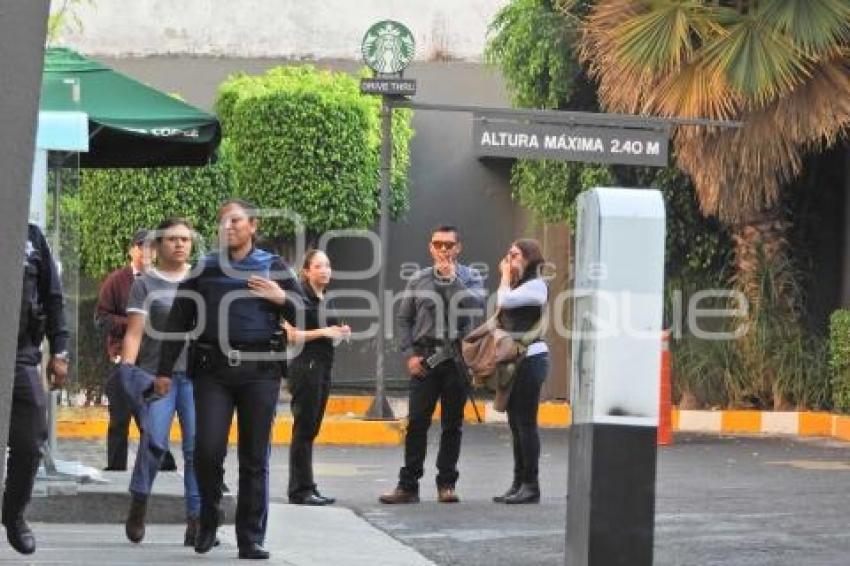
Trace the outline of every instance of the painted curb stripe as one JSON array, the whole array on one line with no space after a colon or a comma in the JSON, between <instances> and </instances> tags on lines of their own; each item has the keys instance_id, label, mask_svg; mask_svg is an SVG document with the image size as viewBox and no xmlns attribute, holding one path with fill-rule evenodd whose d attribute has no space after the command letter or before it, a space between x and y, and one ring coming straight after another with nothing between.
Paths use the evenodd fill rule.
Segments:
<instances>
[{"instance_id":1,"label":"painted curb stripe","mask_svg":"<svg viewBox=\"0 0 850 566\"><path fill-rule=\"evenodd\" d=\"M720 432L725 433L757 433L761 432L761 411L747 411L733 410L731 411L721 411L721 417Z\"/></svg>"},{"instance_id":2,"label":"painted curb stripe","mask_svg":"<svg viewBox=\"0 0 850 566\"><path fill-rule=\"evenodd\" d=\"M850 442L850 416L808 411L799 412L789 411L780 412L737 410L716 411L704 410L682 410L674 407L671 411L671 423L673 431L731 434L775 434L830 437ZM398 444L403 441L404 424L399 421L382 422L359 420L359 416L365 413L371 401L368 396L340 396L329 399L328 409L317 443L322 444L378 444ZM57 436L61 438L94 438L106 436L108 425L107 407L60 407L57 420ZM571 409L569 404L561 402L542 402L539 409L538 422L541 427L565 427L571 425ZM273 442L288 443L291 438L291 415L282 415L276 419L273 432ZM476 404L485 423L507 423L507 414L494 411L492 401L477 400ZM390 404L396 416L401 420L407 415L407 398L389 398ZM464 410L464 420L469 424L477 422L471 405L467 403ZM171 433L171 440L180 441L179 423L175 420ZM130 428L130 437L138 440L138 432L133 422ZM235 440L235 425L231 430L231 440ZM434 419L439 418L439 406Z\"/></svg>"}]
</instances>

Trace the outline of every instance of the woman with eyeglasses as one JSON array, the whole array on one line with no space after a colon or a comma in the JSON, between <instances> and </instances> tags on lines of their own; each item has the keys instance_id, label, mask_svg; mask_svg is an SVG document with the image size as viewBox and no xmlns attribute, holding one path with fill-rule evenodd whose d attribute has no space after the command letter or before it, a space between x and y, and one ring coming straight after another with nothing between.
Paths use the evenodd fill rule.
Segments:
<instances>
[{"instance_id":1,"label":"woman with eyeglasses","mask_svg":"<svg viewBox=\"0 0 850 566\"><path fill-rule=\"evenodd\" d=\"M306 252L301 272L301 282L305 297L303 321L295 321L300 328L284 322L288 343L297 355L287 368L287 384L292 395L291 407L294 420L289 455L289 477L288 494L289 502L294 504L320 506L332 504L336 499L320 494L314 481L312 461L313 443L319 432L329 396L335 346L350 336L351 328L341 323L324 295L331 278L332 271L328 256L322 251L314 249Z\"/></svg>"},{"instance_id":2,"label":"woman with eyeglasses","mask_svg":"<svg viewBox=\"0 0 850 566\"><path fill-rule=\"evenodd\" d=\"M147 408L147 426L143 431L130 483L131 503L125 525L125 534L131 542L140 543L144 537L147 502L164 453L152 447L167 447L173 418L176 413L181 426L187 525L183 545L194 546L201 506L194 464L195 418L193 386L187 374L186 350L184 342L175 365L171 387L166 395L150 402ZM127 331L123 340L121 358L125 364L136 365L153 376L158 368L161 341L152 332L163 332L178 286L190 270L189 260L192 248L192 230L188 220L171 218L160 223L155 234L156 267L146 270L133 282L127 306Z\"/></svg>"},{"instance_id":3,"label":"woman with eyeglasses","mask_svg":"<svg viewBox=\"0 0 850 566\"><path fill-rule=\"evenodd\" d=\"M518 363L507 407L508 421L512 436L514 463L513 481L509 489L503 494L493 498L494 502L510 504L538 503L540 499L538 472L540 444L537 420L540 392L549 372L549 359L548 348L540 334L548 298L548 287L539 273L545 262L539 243L531 239L519 239L511 245L507 254L500 263L501 281L497 294L498 318L500 326L512 334L515 339L532 334L537 336L528 346L523 357Z\"/></svg>"}]
</instances>

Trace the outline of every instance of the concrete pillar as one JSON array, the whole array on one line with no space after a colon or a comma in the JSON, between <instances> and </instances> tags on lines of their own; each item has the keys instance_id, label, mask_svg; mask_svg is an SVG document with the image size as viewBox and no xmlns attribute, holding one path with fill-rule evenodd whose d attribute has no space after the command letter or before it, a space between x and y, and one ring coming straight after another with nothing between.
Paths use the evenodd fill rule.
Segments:
<instances>
[{"instance_id":1,"label":"concrete pillar","mask_svg":"<svg viewBox=\"0 0 850 566\"><path fill-rule=\"evenodd\" d=\"M640 189L596 188L579 195L573 331L571 399L573 422L569 432L569 449L566 560L567 566L653 566L657 429L659 408L659 380L661 356L665 227L663 200L659 191Z\"/></svg>"},{"instance_id":2,"label":"concrete pillar","mask_svg":"<svg viewBox=\"0 0 850 566\"><path fill-rule=\"evenodd\" d=\"M28 216L19 212L28 211L35 145L35 135L49 4L49 0L0 0L0 104L0 210L4 211L0 229L0 271L0 312L0 401L0 447L7 445L15 355L20 309L20 297L22 282L22 263ZM0 480L5 476L5 456L0 461Z\"/></svg>"}]
</instances>

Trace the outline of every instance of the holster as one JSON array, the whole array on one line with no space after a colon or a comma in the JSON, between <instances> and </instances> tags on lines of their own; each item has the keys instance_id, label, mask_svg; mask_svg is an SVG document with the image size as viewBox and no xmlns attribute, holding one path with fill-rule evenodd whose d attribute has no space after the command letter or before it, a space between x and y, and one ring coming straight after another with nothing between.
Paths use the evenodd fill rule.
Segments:
<instances>
[{"instance_id":1,"label":"holster","mask_svg":"<svg viewBox=\"0 0 850 566\"><path fill-rule=\"evenodd\" d=\"M187 352L187 366L188 374L191 379L195 379L208 372L213 368L212 346L194 340L190 342Z\"/></svg>"},{"instance_id":2,"label":"holster","mask_svg":"<svg viewBox=\"0 0 850 566\"><path fill-rule=\"evenodd\" d=\"M46 332L47 317L40 308L33 306L32 308L32 312L29 318L29 332L34 344L41 344Z\"/></svg>"}]
</instances>

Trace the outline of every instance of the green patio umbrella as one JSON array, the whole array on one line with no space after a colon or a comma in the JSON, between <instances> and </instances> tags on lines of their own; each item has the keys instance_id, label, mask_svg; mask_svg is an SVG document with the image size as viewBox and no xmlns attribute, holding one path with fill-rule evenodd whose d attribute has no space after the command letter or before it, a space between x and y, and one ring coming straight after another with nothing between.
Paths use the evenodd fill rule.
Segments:
<instances>
[{"instance_id":1,"label":"green patio umbrella","mask_svg":"<svg viewBox=\"0 0 850 566\"><path fill-rule=\"evenodd\" d=\"M50 48L46 50L40 110L63 111L74 110L88 113L90 141L90 152L80 154L80 167L105 168L204 165L212 161L221 138L221 127L216 117L193 107L175 98L143 84L72 50L64 48Z\"/></svg>"}]
</instances>

